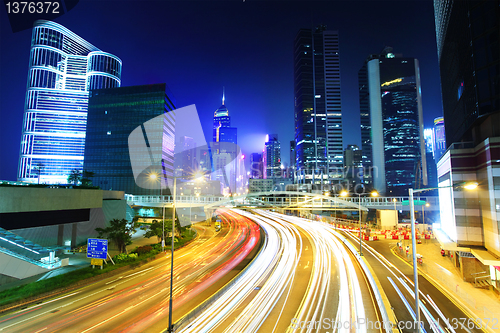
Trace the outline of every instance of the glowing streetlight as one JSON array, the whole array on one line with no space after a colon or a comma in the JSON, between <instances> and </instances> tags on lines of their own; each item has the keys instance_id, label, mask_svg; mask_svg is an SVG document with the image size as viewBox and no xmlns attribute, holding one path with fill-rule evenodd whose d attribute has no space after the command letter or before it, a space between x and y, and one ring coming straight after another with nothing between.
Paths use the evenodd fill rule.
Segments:
<instances>
[{"instance_id":1,"label":"glowing streetlight","mask_svg":"<svg viewBox=\"0 0 500 333\"><path fill-rule=\"evenodd\" d=\"M470 183L466 183L463 187L468 190L474 190L478 187L478 183L476 182L472 182Z\"/></svg>"}]
</instances>

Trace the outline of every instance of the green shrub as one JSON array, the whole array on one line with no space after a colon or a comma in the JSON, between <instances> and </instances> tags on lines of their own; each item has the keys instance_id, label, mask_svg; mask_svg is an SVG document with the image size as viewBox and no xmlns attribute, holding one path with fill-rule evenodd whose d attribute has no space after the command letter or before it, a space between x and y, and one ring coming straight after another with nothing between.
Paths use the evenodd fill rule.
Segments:
<instances>
[{"instance_id":1,"label":"green shrub","mask_svg":"<svg viewBox=\"0 0 500 333\"><path fill-rule=\"evenodd\" d=\"M115 255L112 259L116 262L121 262L132 261L139 257L138 256L136 253L125 254L127 253L120 253L122 254Z\"/></svg>"}]
</instances>

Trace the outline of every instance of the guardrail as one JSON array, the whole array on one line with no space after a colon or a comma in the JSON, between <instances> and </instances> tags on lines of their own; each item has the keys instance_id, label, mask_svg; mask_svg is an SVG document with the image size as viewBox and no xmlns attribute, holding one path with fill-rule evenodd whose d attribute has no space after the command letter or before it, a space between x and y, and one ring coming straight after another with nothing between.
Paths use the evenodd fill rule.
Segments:
<instances>
[{"instance_id":1,"label":"guardrail","mask_svg":"<svg viewBox=\"0 0 500 333\"><path fill-rule=\"evenodd\" d=\"M382 317L383 327L386 333L392 333L392 326L394 323L390 319L382 299L382 297L375 281L368 267L359 254L356 248L343 236L335 230L332 230L335 235L340 239L357 259L365 274L372 289L374 296ZM337 229L333 225L332 228Z\"/></svg>"}]
</instances>

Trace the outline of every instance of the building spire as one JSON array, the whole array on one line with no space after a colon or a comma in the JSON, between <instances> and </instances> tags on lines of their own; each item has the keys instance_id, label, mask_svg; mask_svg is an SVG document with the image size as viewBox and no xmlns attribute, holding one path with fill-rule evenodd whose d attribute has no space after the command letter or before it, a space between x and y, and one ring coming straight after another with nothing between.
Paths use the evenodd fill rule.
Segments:
<instances>
[{"instance_id":1,"label":"building spire","mask_svg":"<svg viewBox=\"0 0 500 333\"><path fill-rule=\"evenodd\" d=\"M225 90L223 85L223 90L222 101L222 105L224 105L225 101Z\"/></svg>"}]
</instances>

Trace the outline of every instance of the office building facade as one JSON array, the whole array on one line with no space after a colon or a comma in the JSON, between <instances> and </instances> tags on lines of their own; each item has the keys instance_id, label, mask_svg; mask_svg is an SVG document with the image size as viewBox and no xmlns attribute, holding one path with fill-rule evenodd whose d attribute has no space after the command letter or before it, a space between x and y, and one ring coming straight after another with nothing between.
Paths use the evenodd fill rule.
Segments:
<instances>
[{"instance_id":1,"label":"office building facade","mask_svg":"<svg viewBox=\"0 0 500 333\"><path fill-rule=\"evenodd\" d=\"M30 59L18 172L18 180L30 182L38 181L49 184L68 183L67 179L72 170L82 171L83 164L89 90L95 89L120 87L121 81L122 61L114 55L102 51L66 28L54 22L40 20L35 22L32 35Z\"/></svg>"},{"instance_id":2,"label":"office building facade","mask_svg":"<svg viewBox=\"0 0 500 333\"><path fill-rule=\"evenodd\" d=\"M357 185L361 185L363 178L363 173L362 162L363 154L357 145L348 145L344 152L344 173L343 178L349 182L349 187L352 188L357 189Z\"/></svg>"},{"instance_id":3,"label":"office building facade","mask_svg":"<svg viewBox=\"0 0 500 333\"><path fill-rule=\"evenodd\" d=\"M392 52L392 48L387 47L379 54L368 57L358 76L360 80L361 133L362 137L363 163L365 170L365 177L379 193L387 195L407 195L409 187L414 187L417 174L421 172L422 184L427 186L427 176L425 152L425 144L423 136L423 121L420 83L419 64L417 59L411 58L396 57ZM364 152L371 149L371 154Z\"/></svg>"},{"instance_id":4,"label":"office building facade","mask_svg":"<svg viewBox=\"0 0 500 333\"><path fill-rule=\"evenodd\" d=\"M438 117L434 119L433 136L433 153L436 164L447 149L446 142L444 122L444 117Z\"/></svg>"},{"instance_id":5,"label":"office building facade","mask_svg":"<svg viewBox=\"0 0 500 333\"><path fill-rule=\"evenodd\" d=\"M267 136L267 141L266 139L263 158L264 164L264 178L269 179L282 178L281 161L281 149L277 134L272 134Z\"/></svg>"},{"instance_id":6,"label":"office building facade","mask_svg":"<svg viewBox=\"0 0 500 333\"><path fill-rule=\"evenodd\" d=\"M223 92L222 105L214 112L213 127L213 142L229 142L237 145L237 130L235 127L231 127L231 117L229 116L229 112L225 104L225 97Z\"/></svg>"},{"instance_id":7,"label":"office building facade","mask_svg":"<svg viewBox=\"0 0 500 333\"><path fill-rule=\"evenodd\" d=\"M211 179L220 181L223 185L225 194L234 194L238 192L238 188L237 181L239 169L238 167L239 163L237 159L240 154L237 144L237 128L231 126L231 118L228 110L225 104L225 95L223 92L222 105L214 112L213 125L213 142L210 146L210 155L212 162L212 166Z\"/></svg>"},{"instance_id":8,"label":"office building facade","mask_svg":"<svg viewBox=\"0 0 500 333\"><path fill-rule=\"evenodd\" d=\"M165 83L152 85L136 86L94 90L90 92L84 165L84 169L94 173L93 184L107 190L121 190L128 194L145 195L160 195L160 188L164 189L162 194L169 194L163 179L172 178L174 167L175 114L175 103ZM142 128L145 135L145 145L136 144L130 141L129 136L137 127ZM133 167L143 170L139 177L134 177ZM153 119L161 115L165 116L158 122ZM134 161L131 161L131 150L134 154ZM132 166L131 162L137 163Z\"/></svg>"},{"instance_id":9,"label":"office building facade","mask_svg":"<svg viewBox=\"0 0 500 333\"><path fill-rule=\"evenodd\" d=\"M462 251L452 250L456 258L454 262L464 274L464 279L469 280L473 278L467 272L476 272L470 267L480 267L480 271L488 271L493 287L500 289L500 271L494 267L500 266L500 177L500 93L499 18L497 1L440 1L434 0L438 58L440 70L445 133L447 149L438 162L438 176L439 186L455 186L439 190L439 196L441 215L441 231L447 235L447 240L439 240L445 248L449 242ZM475 191L467 191L458 186L468 181L475 181L479 184Z\"/></svg>"},{"instance_id":10,"label":"office building facade","mask_svg":"<svg viewBox=\"0 0 500 333\"><path fill-rule=\"evenodd\" d=\"M250 156L250 178L253 179L263 179L263 154L259 153L252 153Z\"/></svg>"},{"instance_id":11,"label":"office building facade","mask_svg":"<svg viewBox=\"0 0 500 333\"><path fill-rule=\"evenodd\" d=\"M342 117L340 87L340 71L339 36L337 31L327 31L326 26L322 25L314 29L300 29L295 38L294 45L294 99L295 137L295 163L299 180L304 183L320 184L329 183L332 178L340 177L343 164Z\"/></svg>"}]
</instances>

